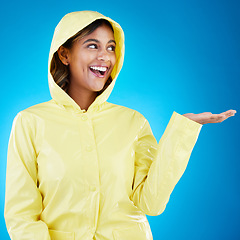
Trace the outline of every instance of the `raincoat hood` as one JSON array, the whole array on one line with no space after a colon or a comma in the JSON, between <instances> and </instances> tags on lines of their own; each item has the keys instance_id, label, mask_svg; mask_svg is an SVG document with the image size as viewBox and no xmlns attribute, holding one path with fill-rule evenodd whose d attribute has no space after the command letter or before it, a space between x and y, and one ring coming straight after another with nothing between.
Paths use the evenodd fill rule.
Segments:
<instances>
[{"instance_id":1,"label":"raincoat hood","mask_svg":"<svg viewBox=\"0 0 240 240\"><path fill-rule=\"evenodd\" d=\"M115 48L116 56L116 63L113 69L111 74L112 80L111 84L107 87L103 93L98 96L88 109L90 110L93 106L99 105L103 103L107 100L111 93L115 84L115 82L123 64L124 54L124 35L123 31L121 27L118 23L107 17L97 12L93 11L75 11L77 12L72 12L65 15L56 26L51 44L48 63L48 81L51 95L54 100L59 104L67 106L70 106L74 108L79 109L80 107L62 88L58 86L54 80L50 71L50 66L52 58L54 54L62 44L63 44L70 38L78 32L93 22L98 19L105 19L110 22L114 30L114 36L116 43L116 50Z\"/></svg>"}]
</instances>

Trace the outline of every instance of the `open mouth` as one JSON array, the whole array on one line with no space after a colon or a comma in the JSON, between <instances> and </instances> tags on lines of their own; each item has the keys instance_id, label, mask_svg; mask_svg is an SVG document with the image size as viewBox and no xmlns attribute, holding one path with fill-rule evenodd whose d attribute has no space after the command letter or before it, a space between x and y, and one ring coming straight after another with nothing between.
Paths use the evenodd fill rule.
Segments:
<instances>
[{"instance_id":1,"label":"open mouth","mask_svg":"<svg viewBox=\"0 0 240 240\"><path fill-rule=\"evenodd\" d=\"M101 78L105 77L106 73L107 73L108 67L91 66L89 68L92 73L97 77L100 77Z\"/></svg>"}]
</instances>

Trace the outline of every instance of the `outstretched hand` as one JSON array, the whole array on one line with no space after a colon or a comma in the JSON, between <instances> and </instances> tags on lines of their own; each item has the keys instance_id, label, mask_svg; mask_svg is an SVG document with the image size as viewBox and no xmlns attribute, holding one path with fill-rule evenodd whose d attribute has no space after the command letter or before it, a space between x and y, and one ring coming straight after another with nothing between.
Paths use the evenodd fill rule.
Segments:
<instances>
[{"instance_id":1,"label":"outstretched hand","mask_svg":"<svg viewBox=\"0 0 240 240\"><path fill-rule=\"evenodd\" d=\"M221 114L213 114L210 112L205 112L197 114L190 113L184 114L182 115L196 122L201 124L214 123L218 123L223 121L230 117L235 115L236 111L237 110L228 110L228 111L220 113Z\"/></svg>"}]
</instances>

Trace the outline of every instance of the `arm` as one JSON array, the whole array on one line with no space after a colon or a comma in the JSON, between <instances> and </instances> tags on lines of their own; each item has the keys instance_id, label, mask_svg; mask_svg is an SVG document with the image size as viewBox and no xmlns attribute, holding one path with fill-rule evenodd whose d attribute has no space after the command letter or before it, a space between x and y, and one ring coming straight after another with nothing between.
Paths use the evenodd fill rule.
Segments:
<instances>
[{"instance_id":1,"label":"arm","mask_svg":"<svg viewBox=\"0 0 240 240\"><path fill-rule=\"evenodd\" d=\"M133 184L133 193L130 199L131 199L138 208L148 215L158 215L163 212L169 199L171 193L184 172L188 163L192 150L195 144L202 125L187 118L175 112L174 112L160 141L158 145L153 135L148 122L145 120L144 126L142 128L136 143L135 160L135 174Z\"/></svg>"},{"instance_id":2,"label":"arm","mask_svg":"<svg viewBox=\"0 0 240 240\"><path fill-rule=\"evenodd\" d=\"M41 240L50 240L47 224L38 219L42 211L42 198L37 185L37 166L36 159L37 155L35 147L35 131L30 120L29 122L23 112L20 112L14 120L8 146L7 168L6 177L6 184L5 207L4 213L7 229L12 240L24 240L28 239Z\"/></svg>"}]
</instances>

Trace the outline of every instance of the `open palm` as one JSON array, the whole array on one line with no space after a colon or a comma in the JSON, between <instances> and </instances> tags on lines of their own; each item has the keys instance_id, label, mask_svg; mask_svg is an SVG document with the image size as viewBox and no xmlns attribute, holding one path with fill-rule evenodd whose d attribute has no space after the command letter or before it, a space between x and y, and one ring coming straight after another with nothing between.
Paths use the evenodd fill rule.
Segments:
<instances>
[{"instance_id":1,"label":"open palm","mask_svg":"<svg viewBox=\"0 0 240 240\"><path fill-rule=\"evenodd\" d=\"M223 112L219 114L213 114L210 112L205 112L197 114L191 113L184 114L182 115L192 120L201 124L214 123L219 123L225 120L230 117L235 115L236 111L237 110L230 110Z\"/></svg>"}]
</instances>

